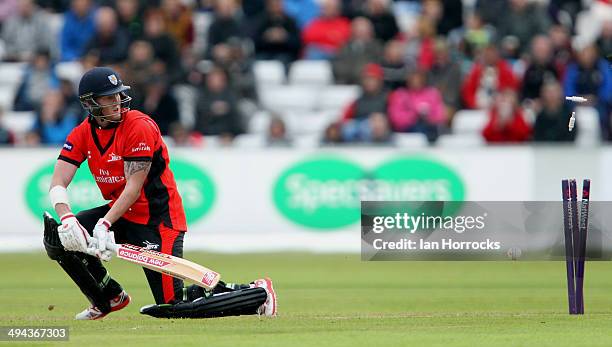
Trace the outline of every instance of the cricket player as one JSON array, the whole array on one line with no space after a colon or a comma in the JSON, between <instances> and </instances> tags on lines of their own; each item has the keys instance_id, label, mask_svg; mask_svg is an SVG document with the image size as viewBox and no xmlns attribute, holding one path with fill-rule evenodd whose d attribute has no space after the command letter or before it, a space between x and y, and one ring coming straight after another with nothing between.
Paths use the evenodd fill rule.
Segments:
<instances>
[{"instance_id":1,"label":"cricket player","mask_svg":"<svg viewBox=\"0 0 612 347\"><path fill-rule=\"evenodd\" d=\"M51 202L61 220L59 224L47 213L44 217L44 243L48 256L57 262L76 284L91 303L89 307L75 316L79 320L97 320L130 304L130 297L117 281L112 278L99 259L109 261L113 253L106 245L113 242L133 244L182 258L184 236L187 229L185 213L173 174L169 167L169 154L156 123L148 116L136 110L130 110L129 86L124 85L119 75L109 67L96 67L85 73L79 84L79 98L89 117L72 130L66 139L55 166L49 193ZM199 318L247 314L276 315L276 296L270 279L261 279L248 284L228 284L221 282L210 292L194 285L184 288L181 280L144 268L145 274L156 304L143 307L139 312L156 317L177 318ZM78 168L86 160L98 187L108 204L75 213L71 210L67 189Z\"/></svg>"}]
</instances>

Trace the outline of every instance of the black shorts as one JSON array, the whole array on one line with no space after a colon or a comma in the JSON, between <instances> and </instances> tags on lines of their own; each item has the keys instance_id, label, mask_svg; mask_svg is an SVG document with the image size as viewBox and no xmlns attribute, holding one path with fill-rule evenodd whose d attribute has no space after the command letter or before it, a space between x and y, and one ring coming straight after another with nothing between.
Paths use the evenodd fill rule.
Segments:
<instances>
[{"instance_id":1,"label":"black shorts","mask_svg":"<svg viewBox=\"0 0 612 347\"><path fill-rule=\"evenodd\" d=\"M184 231L179 231L169 228L162 224L156 227L134 223L121 218L110 227L114 234L116 243L127 243L143 247L163 253L179 257L183 256L183 247ZM145 268L143 268L154 298L157 304L170 303L181 300L183 295L183 281ZM76 216L80 223L91 233L97 222L101 218L103 218L110 209L109 205L106 205L79 212Z\"/></svg>"}]
</instances>

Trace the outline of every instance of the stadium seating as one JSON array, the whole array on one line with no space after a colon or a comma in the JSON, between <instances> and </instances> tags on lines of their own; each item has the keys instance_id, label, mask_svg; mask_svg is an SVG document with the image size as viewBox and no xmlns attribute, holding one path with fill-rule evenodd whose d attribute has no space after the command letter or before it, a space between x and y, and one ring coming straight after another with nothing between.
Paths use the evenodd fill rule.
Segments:
<instances>
[{"instance_id":1,"label":"stadium seating","mask_svg":"<svg viewBox=\"0 0 612 347\"><path fill-rule=\"evenodd\" d=\"M24 134L31 130L34 125L36 117L34 112L6 112L2 119L2 124L6 129L10 131L18 137L18 139Z\"/></svg>"},{"instance_id":2,"label":"stadium seating","mask_svg":"<svg viewBox=\"0 0 612 347\"><path fill-rule=\"evenodd\" d=\"M577 135L576 140L577 144L581 146L595 146L600 144L600 132L601 132L599 120L599 116L596 109L591 107L577 107L576 110Z\"/></svg>"},{"instance_id":3,"label":"stadium seating","mask_svg":"<svg viewBox=\"0 0 612 347\"><path fill-rule=\"evenodd\" d=\"M328 86L320 90L320 94L318 100L318 110L333 112L340 116L344 109L359 96L360 91L360 87L355 85L335 85L331 86Z\"/></svg>"},{"instance_id":4,"label":"stadium seating","mask_svg":"<svg viewBox=\"0 0 612 347\"><path fill-rule=\"evenodd\" d=\"M266 138L264 134L243 134L235 137L233 144L236 148L247 149L251 149L262 148L266 146Z\"/></svg>"},{"instance_id":5,"label":"stadium seating","mask_svg":"<svg viewBox=\"0 0 612 347\"><path fill-rule=\"evenodd\" d=\"M55 65L55 70L58 78L68 80L72 82L76 86L78 86L78 83L83 73L83 69L82 65L78 62L62 62Z\"/></svg>"},{"instance_id":6,"label":"stadium seating","mask_svg":"<svg viewBox=\"0 0 612 347\"><path fill-rule=\"evenodd\" d=\"M254 63L253 70L255 77L256 84L259 89L264 88L271 85L274 86L279 85L284 83L285 79L285 74L284 67L281 62L272 60L268 61L257 61Z\"/></svg>"},{"instance_id":7,"label":"stadium seating","mask_svg":"<svg viewBox=\"0 0 612 347\"><path fill-rule=\"evenodd\" d=\"M480 134L482 130L485 126L488 120L488 116L486 110L459 110L455 115L453 119L452 128L452 132L455 134Z\"/></svg>"},{"instance_id":8,"label":"stadium seating","mask_svg":"<svg viewBox=\"0 0 612 347\"><path fill-rule=\"evenodd\" d=\"M419 133L398 133L393 135L393 143L396 147L403 148L424 148L428 146L428 141L426 135Z\"/></svg>"},{"instance_id":9,"label":"stadium seating","mask_svg":"<svg viewBox=\"0 0 612 347\"><path fill-rule=\"evenodd\" d=\"M314 110L318 96L317 89L306 86L290 86L270 86L259 90L260 101L264 109L281 114L289 112L309 111Z\"/></svg>"},{"instance_id":10,"label":"stadium seating","mask_svg":"<svg viewBox=\"0 0 612 347\"><path fill-rule=\"evenodd\" d=\"M247 129L249 133L258 134L267 132L270 120L270 116L269 112L265 111L258 111L253 114L249 120Z\"/></svg>"},{"instance_id":11,"label":"stadium seating","mask_svg":"<svg viewBox=\"0 0 612 347\"><path fill-rule=\"evenodd\" d=\"M302 85L325 86L329 85L333 83L333 77L331 65L328 61L320 60L300 60L292 63L289 73L289 82L293 85Z\"/></svg>"},{"instance_id":12,"label":"stadium seating","mask_svg":"<svg viewBox=\"0 0 612 347\"><path fill-rule=\"evenodd\" d=\"M485 145L485 141L479 132L474 134L445 134L440 136L437 140L436 145L443 148L457 148L476 147L480 147Z\"/></svg>"},{"instance_id":13,"label":"stadium seating","mask_svg":"<svg viewBox=\"0 0 612 347\"><path fill-rule=\"evenodd\" d=\"M7 63L5 62L0 64L0 86L6 86L17 87L22 78L26 64L24 63Z\"/></svg>"}]
</instances>

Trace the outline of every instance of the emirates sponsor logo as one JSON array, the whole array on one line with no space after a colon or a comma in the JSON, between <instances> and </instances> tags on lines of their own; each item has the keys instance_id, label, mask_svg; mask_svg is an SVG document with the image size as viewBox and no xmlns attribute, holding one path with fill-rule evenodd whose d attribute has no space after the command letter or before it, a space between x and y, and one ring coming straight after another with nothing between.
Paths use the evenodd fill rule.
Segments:
<instances>
[{"instance_id":1,"label":"emirates sponsor logo","mask_svg":"<svg viewBox=\"0 0 612 347\"><path fill-rule=\"evenodd\" d=\"M215 279L219 276L219 274L213 271L212 271L205 273L205 274L201 281L204 284L208 286L210 286L214 283Z\"/></svg>"},{"instance_id":2,"label":"emirates sponsor logo","mask_svg":"<svg viewBox=\"0 0 612 347\"><path fill-rule=\"evenodd\" d=\"M158 267L165 267L171 263L165 261L161 259L153 258L139 251L122 247L118 250L118 256L121 258L134 261L135 262L146 265L150 265Z\"/></svg>"},{"instance_id":3,"label":"emirates sponsor logo","mask_svg":"<svg viewBox=\"0 0 612 347\"><path fill-rule=\"evenodd\" d=\"M131 149L132 153L142 151L150 151L150 146L143 142L140 142L137 147L134 147Z\"/></svg>"}]
</instances>

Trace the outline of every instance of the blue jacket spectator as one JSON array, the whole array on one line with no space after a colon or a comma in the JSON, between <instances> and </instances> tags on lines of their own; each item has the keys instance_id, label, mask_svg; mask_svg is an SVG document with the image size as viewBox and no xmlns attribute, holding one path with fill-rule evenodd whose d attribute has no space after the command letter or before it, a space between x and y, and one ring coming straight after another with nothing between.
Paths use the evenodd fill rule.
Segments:
<instances>
[{"instance_id":1,"label":"blue jacket spectator","mask_svg":"<svg viewBox=\"0 0 612 347\"><path fill-rule=\"evenodd\" d=\"M320 9L318 3L314 0L284 0L283 4L286 14L294 18L297 23L299 28L302 29L313 20L319 16Z\"/></svg>"},{"instance_id":2,"label":"blue jacket spectator","mask_svg":"<svg viewBox=\"0 0 612 347\"><path fill-rule=\"evenodd\" d=\"M60 34L61 56L61 61L73 61L79 59L85 52L85 48L88 43L93 37L95 33L95 21L96 11L90 0L73 0L71 6L71 10L65 13L65 17L64 25Z\"/></svg>"},{"instance_id":3,"label":"blue jacket spectator","mask_svg":"<svg viewBox=\"0 0 612 347\"><path fill-rule=\"evenodd\" d=\"M39 134L41 144L63 144L67 136L80 120L78 115L71 112L66 109L63 96L60 91L54 91L45 95L44 99L36 120L33 131Z\"/></svg>"},{"instance_id":4,"label":"blue jacket spectator","mask_svg":"<svg viewBox=\"0 0 612 347\"><path fill-rule=\"evenodd\" d=\"M59 88L59 81L56 75L55 68L51 63L48 51L40 51L32 58L32 62L26 67L24 74L16 94L13 107L15 111L33 111L39 107L45 95L51 91Z\"/></svg>"},{"instance_id":5,"label":"blue jacket spectator","mask_svg":"<svg viewBox=\"0 0 612 347\"><path fill-rule=\"evenodd\" d=\"M566 96L578 95L586 97L591 105L598 111L604 139L611 140L612 136L610 113L612 110L612 71L609 67L606 61L598 57L598 52L596 46L590 45L577 52L577 61L569 66L566 71L564 86L564 91Z\"/></svg>"},{"instance_id":6,"label":"blue jacket spectator","mask_svg":"<svg viewBox=\"0 0 612 347\"><path fill-rule=\"evenodd\" d=\"M118 25L117 15L113 9L109 7L100 7L96 13L96 31L93 37L86 46L85 51L87 52L96 51L100 60L100 64L105 65L118 63L126 59L129 47L129 38L128 33L122 30Z\"/></svg>"}]
</instances>

